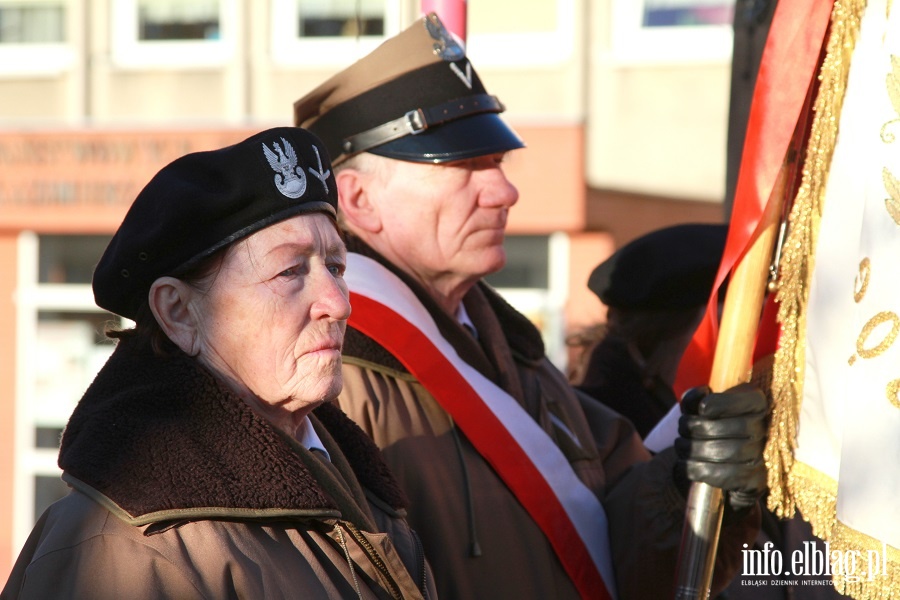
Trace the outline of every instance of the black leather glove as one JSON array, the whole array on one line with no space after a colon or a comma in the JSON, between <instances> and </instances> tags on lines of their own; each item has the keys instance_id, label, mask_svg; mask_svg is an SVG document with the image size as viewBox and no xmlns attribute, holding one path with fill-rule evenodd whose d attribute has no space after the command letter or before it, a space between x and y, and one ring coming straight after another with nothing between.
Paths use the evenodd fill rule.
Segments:
<instances>
[{"instance_id":1,"label":"black leather glove","mask_svg":"<svg viewBox=\"0 0 900 600\"><path fill-rule=\"evenodd\" d=\"M767 434L768 403L764 394L757 388L749 384L741 384L721 393L712 393L706 386L689 389L683 396L681 403L682 416L679 421L679 437L673 442L678 459L675 466L675 480L686 490L691 482L704 482L725 492L726 508L740 516L750 510L766 490L766 471L763 455Z\"/></svg>"}]
</instances>

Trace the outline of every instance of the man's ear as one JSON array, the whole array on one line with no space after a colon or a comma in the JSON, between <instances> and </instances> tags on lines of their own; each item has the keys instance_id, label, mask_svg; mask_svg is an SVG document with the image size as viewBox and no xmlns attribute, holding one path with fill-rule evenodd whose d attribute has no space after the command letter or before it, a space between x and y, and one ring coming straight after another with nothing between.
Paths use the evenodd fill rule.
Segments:
<instances>
[{"instance_id":1,"label":"man's ear","mask_svg":"<svg viewBox=\"0 0 900 600\"><path fill-rule=\"evenodd\" d=\"M150 309L166 336L189 356L196 356L199 352L199 339L196 322L189 305L193 296L193 290L183 281L175 278L166 276L158 279L151 285L148 298Z\"/></svg>"},{"instance_id":2,"label":"man's ear","mask_svg":"<svg viewBox=\"0 0 900 600\"><path fill-rule=\"evenodd\" d=\"M371 179L373 175L350 168L346 168L336 173L336 181L339 199L339 206L345 222L353 231L377 233L382 228L381 220L377 204L372 201L367 181Z\"/></svg>"}]
</instances>

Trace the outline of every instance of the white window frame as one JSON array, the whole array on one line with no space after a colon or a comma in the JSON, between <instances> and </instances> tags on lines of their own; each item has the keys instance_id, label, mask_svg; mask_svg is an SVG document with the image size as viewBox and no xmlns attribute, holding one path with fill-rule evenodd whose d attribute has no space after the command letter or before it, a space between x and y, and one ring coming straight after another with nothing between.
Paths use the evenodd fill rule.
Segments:
<instances>
[{"instance_id":1,"label":"white window frame","mask_svg":"<svg viewBox=\"0 0 900 600\"><path fill-rule=\"evenodd\" d=\"M79 312L105 312L95 304L91 284L43 284L38 282L39 236L30 230L19 234L18 245L17 281L15 300L18 314L16 326L16 378L15 401L13 497L13 525L12 538L15 556L24 544L38 515L35 514L35 476L59 477L62 473L57 464L59 452L57 448L35 448L36 411L34 406L36 374L33 358L37 347L38 316L41 311Z\"/></svg>"},{"instance_id":2,"label":"white window frame","mask_svg":"<svg viewBox=\"0 0 900 600\"><path fill-rule=\"evenodd\" d=\"M55 2L64 8L65 14L65 22L66 40L58 43L0 43L0 77L13 77L30 76L51 77L60 75L73 69L77 61L75 29L74 23L81 23L82 1L59 0ZM0 5L38 3L40 0L0 0Z\"/></svg>"},{"instance_id":3,"label":"white window frame","mask_svg":"<svg viewBox=\"0 0 900 600\"><path fill-rule=\"evenodd\" d=\"M239 0L219 0L219 40L163 40L143 41L139 40L138 0L114 0L110 5L110 35L112 50L112 62L116 67L126 69L144 69L163 68L170 70L221 67L230 63L236 57L239 26Z\"/></svg>"},{"instance_id":4,"label":"white window frame","mask_svg":"<svg viewBox=\"0 0 900 600\"><path fill-rule=\"evenodd\" d=\"M733 48L733 25L679 26L663 26L643 27L644 0L612 0L611 35L612 57L614 62L625 65L647 63L659 64L684 63L728 63L731 59Z\"/></svg>"},{"instance_id":5,"label":"white window frame","mask_svg":"<svg viewBox=\"0 0 900 600\"><path fill-rule=\"evenodd\" d=\"M566 372L568 358L568 350L565 343L566 322L565 317L565 309L568 297L569 283L569 269L571 258L571 246L568 234L563 232L551 233L548 240L548 287L543 289L533 288L499 288L495 290L517 310L530 318L534 316L539 317L542 323L541 334L544 342L546 355L561 371Z\"/></svg>"},{"instance_id":6,"label":"white window frame","mask_svg":"<svg viewBox=\"0 0 900 600\"><path fill-rule=\"evenodd\" d=\"M478 68L528 68L557 66L571 61L575 55L576 27L576 0L556 0L556 20L557 26L554 31L493 34L472 32L468 27L466 45L466 53L475 63Z\"/></svg>"},{"instance_id":7,"label":"white window frame","mask_svg":"<svg viewBox=\"0 0 900 600\"><path fill-rule=\"evenodd\" d=\"M271 11L271 37L270 50L272 63L283 67L343 67L352 63L368 54L384 41L400 32L404 0L386 0L385 9L384 36L302 38L297 35L296 27L299 17L299 13L296 0L272 0Z\"/></svg>"}]
</instances>

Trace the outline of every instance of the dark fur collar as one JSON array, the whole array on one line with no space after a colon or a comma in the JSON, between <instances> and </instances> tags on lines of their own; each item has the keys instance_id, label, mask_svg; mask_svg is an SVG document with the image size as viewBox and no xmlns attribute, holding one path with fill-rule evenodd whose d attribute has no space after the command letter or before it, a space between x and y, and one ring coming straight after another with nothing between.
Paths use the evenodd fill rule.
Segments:
<instances>
[{"instance_id":1,"label":"dark fur collar","mask_svg":"<svg viewBox=\"0 0 900 600\"><path fill-rule=\"evenodd\" d=\"M165 359L134 350L133 343L123 341L92 383L72 415L62 438L59 466L69 474L107 496L134 517L165 510L214 508L223 509L280 509L293 510L336 509L336 504L317 483L292 446L265 420L217 382L210 373L184 354ZM313 411L346 456L362 484L395 508L405 507L405 499L373 442L335 406L328 404Z\"/></svg>"}]
</instances>

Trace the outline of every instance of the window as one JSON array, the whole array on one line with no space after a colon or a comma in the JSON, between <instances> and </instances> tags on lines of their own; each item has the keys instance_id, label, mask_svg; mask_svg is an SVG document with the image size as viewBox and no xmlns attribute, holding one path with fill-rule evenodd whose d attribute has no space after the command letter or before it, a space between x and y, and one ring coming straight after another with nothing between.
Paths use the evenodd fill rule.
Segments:
<instances>
[{"instance_id":1,"label":"window","mask_svg":"<svg viewBox=\"0 0 900 600\"><path fill-rule=\"evenodd\" d=\"M272 8L272 61L289 66L306 65L331 65L343 67L367 54L387 38L399 32L401 0L274 0Z\"/></svg>"},{"instance_id":2,"label":"window","mask_svg":"<svg viewBox=\"0 0 900 600\"><path fill-rule=\"evenodd\" d=\"M68 2L43 0L0 0L0 75L55 75L71 68L76 60L69 29L69 20L73 18Z\"/></svg>"},{"instance_id":3,"label":"window","mask_svg":"<svg viewBox=\"0 0 900 600\"><path fill-rule=\"evenodd\" d=\"M65 42L65 9L60 3L30 3L28 4L16 4L0 5L0 43L8 44L13 43L56 43Z\"/></svg>"},{"instance_id":4,"label":"window","mask_svg":"<svg viewBox=\"0 0 900 600\"><path fill-rule=\"evenodd\" d=\"M126 68L190 68L223 66L236 55L238 0L117 0L112 3L111 19L113 56L116 65Z\"/></svg>"},{"instance_id":5,"label":"window","mask_svg":"<svg viewBox=\"0 0 900 600\"><path fill-rule=\"evenodd\" d=\"M549 236L507 235L504 245L507 256L507 263L501 271L487 276L485 280L513 306L532 321L541 332L547 355L560 369L566 370L567 354L564 340L565 334L564 310L568 287L569 258L570 254L568 236L563 233L556 233Z\"/></svg>"},{"instance_id":6,"label":"window","mask_svg":"<svg viewBox=\"0 0 900 600\"><path fill-rule=\"evenodd\" d=\"M733 43L733 32L732 28L735 0L613 0L612 31L612 52L614 59L620 62L717 62L730 60Z\"/></svg>"},{"instance_id":7,"label":"window","mask_svg":"<svg viewBox=\"0 0 900 600\"><path fill-rule=\"evenodd\" d=\"M47 476L39 475L34 478L35 497L34 512L37 515L41 515L51 504L67 495L69 490L67 485L59 476Z\"/></svg>"},{"instance_id":8,"label":"window","mask_svg":"<svg viewBox=\"0 0 900 600\"><path fill-rule=\"evenodd\" d=\"M40 237L40 247L38 261L38 282L42 284L90 284L95 266L110 240L110 236L49 235Z\"/></svg>"},{"instance_id":9,"label":"window","mask_svg":"<svg viewBox=\"0 0 900 600\"><path fill-rule=\"evenodd\" d=\"M520 66L526 67L553 66L570 61L574 57L576 33L575 0L532 0L525 11L520 0L492 0L488 2L470 2L467 6L467 53L476 58L478 68Z\"/></svg>"},{"instance_id":10,"label":"window","mask_svg":"<svg viewBox=\"0 0 900 600\"><path fill-rule=\"evenodd\" d=\"M301 38L328 37L347 37L384 36L385 0L379 0L301 0L295 4L298 8L297 23L297 35Z\"/></svg>"},{"instance_id":11,"label":"window","mask_svg":"<svg viewBox=\"0 0 900 600\"><path fill-rule=\"evenodd\" d=\"M216 0L189 2L181 0L138 0L138 40L143 41L176 40L212 40L219 39L219 29L220 25L219 4Z\"/></svg>"},{"instance_id":12,"label":"window","mask_svg":"<svg viewBox=\"0 0 900 600\"><path fill-rule=\"evenodd\" d=\"M503 245L507 255L507 262L502 270L485 278L493 287L502 288L548 289L549 285L549 236L508 235Z\"/></svg>"},{"instance_id":13,"label":"window","mask_svg":"<svg viewBox=\"0 0 900 600\"><path fill-rule=\"evenodd\" d=\"M93 268L111 237L104 236L37 235L25 232L19 238L20 257L16 301L21 310L17 332L19 364L17 378L21 381L16 401L16 454L14 482L15 544L23 544L34 522L49 505L67 493L67 488L61 480L57 460L60 437L72 411L88 386L113 351L113 342L104 335L109 324L121 326L121 319L95 306L90 283Z\"/></svg>"},{"instance_id":14,"label":"window","mask_svg":"<svg viewBox=\"0 0 900 600\"><path fill-rule=\"evenodd\" d=\"M642 27L698 26L719 25L731 26L733 20L734 8L734 0L644 0L642 19Z\"/></svg>"}]
</instances>

